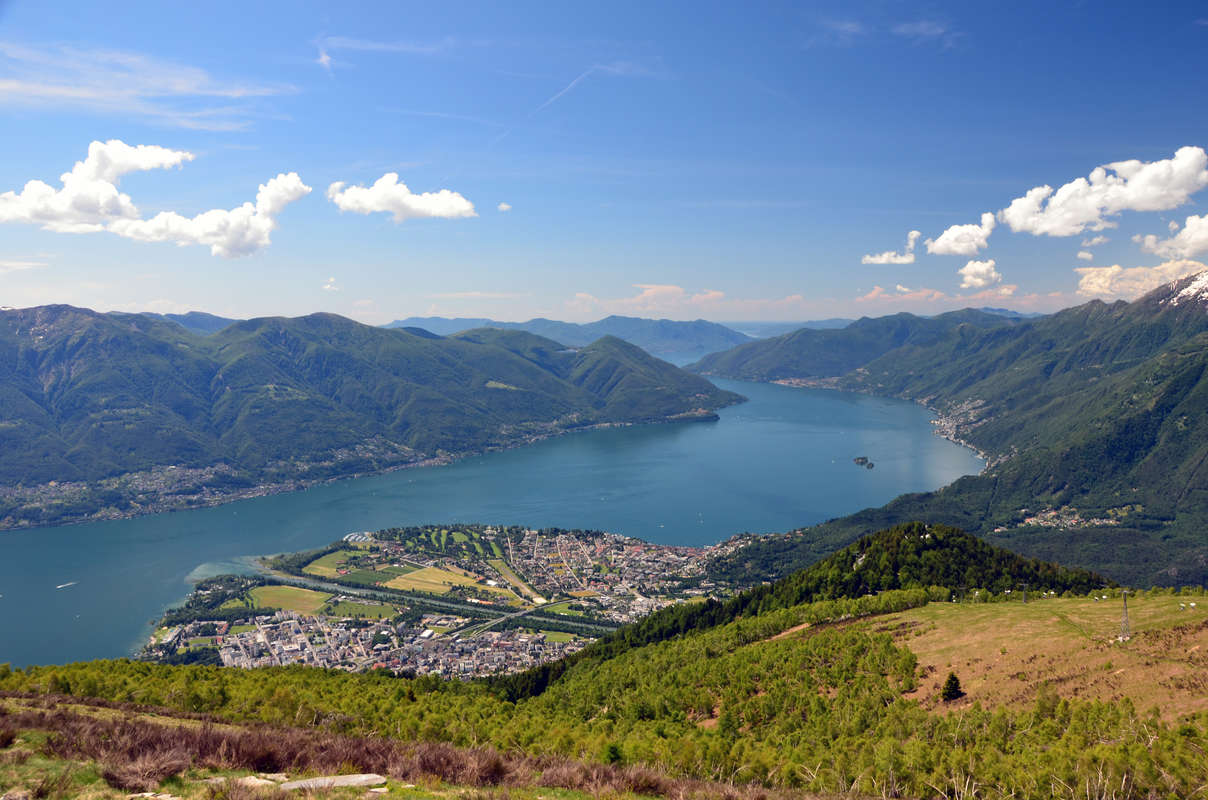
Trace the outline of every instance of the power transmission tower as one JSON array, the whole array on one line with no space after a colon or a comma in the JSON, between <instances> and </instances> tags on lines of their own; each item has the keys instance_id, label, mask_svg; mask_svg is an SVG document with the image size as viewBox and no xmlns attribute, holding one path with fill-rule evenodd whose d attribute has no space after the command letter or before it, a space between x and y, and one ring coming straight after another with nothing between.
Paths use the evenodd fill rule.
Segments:
<instances>
[{"instance_id":1,"label":"power transmission tower","mask_svg":"<svg viewBox=\"0 0 1208 800\"><path fill-rule=\"evenodd\" d=\"M1127 590L1122 591L1123 603L1123 609L1121 623L1121 629L1119 637L1119 642L1127 641L1131 638L1127 602Z\"/></svg>"}]
</instances>

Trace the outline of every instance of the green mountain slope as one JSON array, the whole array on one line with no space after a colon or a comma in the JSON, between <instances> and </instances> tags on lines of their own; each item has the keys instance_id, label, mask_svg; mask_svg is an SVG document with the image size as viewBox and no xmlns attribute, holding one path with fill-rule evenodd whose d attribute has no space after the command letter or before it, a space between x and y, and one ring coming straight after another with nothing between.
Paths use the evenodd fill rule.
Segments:
<instances>
[{"instance_id":1,"label":"green mountain slope","mask_svg":"<svg viewBox=\"0 0 1208 800\"><path fill-rule=\"evenodd\" d=\"M34 490L51 482L95 482L131 473L169 468L210 470L198 478L213 486L325 477L377 469L443 455L510 445L581 426L701 417L740 399L618 340L609 338L575 350L524 332L494 331L451 338L371 327L325 313L295 319L267 318L236 322L209 336L195 336L176 324L142 315L100 314L64 305L0 313L0 451L0 486L23 486L30 491L0 497L0 521L54 521L54 514L76 515L135 501L136 491L118 485L65 502L59 489Z\"/></svg>"},{"instance_id":2,"label":"green mountain slope","mask_svg":"<svg viewBox=\"0 0 1208 800\"><path fill-rule=\"evenodd\" d=\"M915 522L896 526L865 537L815 564L774 581L744 591L723 602L711 599L701 603L672 605L599 640L573 656L520 674L499 677L494 683L510 699L539 695L571 668L582 670L579 664L604 662L632 649L667 640L690 632L708 629L747 617L818 601L860 597L899 589L925 589L938 586L961 590L980 589L1000 594L1025 584L1034 590L1084 593L1107 584L1106 579L1094 573L1027 558L989 544L956 528ZM744 564L748 573L771 572L768 564ZM733 558L741 559L750 555L745 547L736 551Z\"/></svg>"},{"instance_id":3,"label":"green mountain slope","mask_svg":"<svg viewBox=\"0 0 1208 800\"><path fill-rule=\"evenodd\" d=\"M906 346L926 347L941 341L954 330L977 331L988 328L1009 327L1018 321L996 314L967 309L928 318L905 313L876 318L862 318L841 329L801 329L769 339L754 341L723 352L712 354L689 366L690 370L703 374L739 379L769 381L800 378L824 378L840 376L885 354Z\"/></svg>"},{"instance_id":4,"label":"green mountain slope","mask_svg":"<svg viewBox=\"0 0 1208 800\"><path fill-rule=\"evenodd\" d=\"M992 466L981 475L966 477L937 492L902 497L882 509L872 509L791 536L788 541L763 541L747 556L751 564L772 565L778 575L805 565L857 536L904 520L920 518L956 525L1026 553L1092 568L1121 581L1195 583L1208 579L1208 542L1202 532L1208 519L1208 315L1202 302L1171 302L1195 280L1187 279L1131 303L1091 303L1036 320L979 330L961 325L933 343L908 342L847 372L834 383L843 388L916 399L944 413L956 435L992 456ZM733 559L718 572L734 579L745 573L742 566Z\"/></svg>"}]
</instances>

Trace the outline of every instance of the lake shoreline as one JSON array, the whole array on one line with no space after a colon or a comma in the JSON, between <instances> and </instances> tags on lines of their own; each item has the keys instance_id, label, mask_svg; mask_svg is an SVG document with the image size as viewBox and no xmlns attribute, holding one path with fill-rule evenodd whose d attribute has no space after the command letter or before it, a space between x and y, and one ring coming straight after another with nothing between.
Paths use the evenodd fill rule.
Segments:
<instances>
[{"instance_id":1,"label":"lake shoreline","mask_svg":"<svg viewBox=\"0 0 1208 800\"><path fill-rule=\"evenodd\" d=\"M686 412L662 419L628 422L606 422L528 435L508 443L456 453L446 453L372 470L352 472L323 478L307 479L303 478L258 484L240 489L213 491L207 494L183 496L175 503L164 501L151 508L141 508L130 511L114 509L38 524L0 520L0 536L9 532L59 528L105 521L114 521L216 507L240 501L308 490L317 487L362 478L384 475L404 470L446 466L465 459L525 447L558 437L608 429L708 422L718 422L717 409L702 410ZM201 468L197 471L221 471L224 464ZM115 478L121 480L146 473L125 473ZM718 409L746 402L747 397L735 402L723 405ZM79 486L94 487L98 482L79 482ZM163 471L176 468L161 466L147 472ZM0 493L15 491L14 487L0 487ZM51 483L44 486L55 487L56 481Z\"/></svg>"},{"instance_id":2,"label":"lake shoreline","mask_svg":"<svg viewBox=\"0 0 1208 800\"><path fill-rule=\"evenodd\" d=\"M864 389L849 387L840 385L841 377L829 378L789 378L766 381L767 383L794 388L809 388L851 392L870 396L910 401L928 410L935 418L931 423L937 436L972 451L985 462L982 473L1002 460L1002 457L992 456L959 435L959 430L963 417L967 415L967 409L961 409L965 414L950 413L936 407L923 400L911 397L889 394L881 394Z\"/></svg>"}]
</instances>

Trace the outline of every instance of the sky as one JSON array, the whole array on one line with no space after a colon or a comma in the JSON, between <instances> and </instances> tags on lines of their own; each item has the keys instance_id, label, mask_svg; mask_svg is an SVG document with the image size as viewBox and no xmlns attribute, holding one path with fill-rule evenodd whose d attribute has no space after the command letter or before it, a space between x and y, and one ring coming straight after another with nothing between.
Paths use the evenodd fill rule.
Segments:
<instances>
[{"instance_id":1,"label":"sky","mask_svg":"<svg viewBox=\"0 0 1208 800\"><path fill-rule=\"evenodd\" d=\"M1201 3L610 2L606 3L57 3L0 1L0 307L66 303L102 310L212 313L239 318L330 311L373 324L427 315L589 321L610 314L682 319L794 321L987 306L1046 312L1096 299L1126 299L1203 268L1208 254L1208 112L1201 81L1208 63L1208 7Z\"/></svg>"}]
</instances>

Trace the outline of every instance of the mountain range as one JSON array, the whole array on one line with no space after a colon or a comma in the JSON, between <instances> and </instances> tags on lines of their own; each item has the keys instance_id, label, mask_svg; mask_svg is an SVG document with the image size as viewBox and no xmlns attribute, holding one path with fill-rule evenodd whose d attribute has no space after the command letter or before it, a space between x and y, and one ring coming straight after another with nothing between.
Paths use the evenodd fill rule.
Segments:
<instances>
[{"instance_id":1,"label":"mountain range","mask_svg":"<svg viewBox=\"0 0 1208 800\"><path fill-rule=\"evenodd\" d=\"M0 407L4 412L0 431L0 487L0 518L6 525L61 521L103 510L158 510L169 494L186 495L270 483L324 479L505 446L591 425L706 418L717 408L742 399L612 336L575 348L521 331L483 329L445 338L419 329L381 329L329 314L241 321L201 337L176 324L139 314L103 314L67 305L0 312Z\"/></svg>"},{"instance_id":2,"label":"mountain range","mask_svg":"<svg viewBox=\"0 0 1208 800\"><path fill-rule=\"evenodd\" d=\"M1194 584L1208 578L1208 544L1202 532L1208 517L1208 277L1202 274L1167 285L1131 303L1095 301L1035 320L996 320L978 311L955 312L927 320L907 315L858 322L841 331L801 331L707 357L690 368L703 374L807 384L818 383L856 391L913 399L939 411L943 429L989 455L988 469L935 492L904 496L887 505L761 544L736 556L720 571L734 577L744 574L785 574L872 530L916 518L957 525L1022 552L1096 570L1120 581Z\"/></svg>"},{"instance_id":3,"label":"mountain range","mask_svg":"<svg viewBox=\"0 0 1208 800\"><path fill-rule=\"evenodd\" d=\"M523 322L503 322L482 318L413 317L389 323L386 327L395 328L417 327L442 335L448 335L475 328L495 328L525 331L552 339L570 346L581 346L604 336L615 336L638 346L655 356L680 364L695 360L706 354L730 348L753 338L723 325L703 320L685 321L640 318L614 315L591 323L581 324L538 318Z\"/></svg>"}]
</instances>

